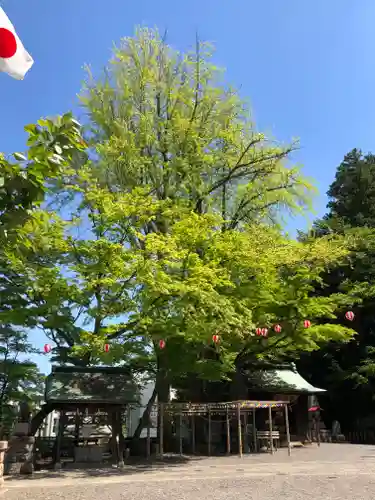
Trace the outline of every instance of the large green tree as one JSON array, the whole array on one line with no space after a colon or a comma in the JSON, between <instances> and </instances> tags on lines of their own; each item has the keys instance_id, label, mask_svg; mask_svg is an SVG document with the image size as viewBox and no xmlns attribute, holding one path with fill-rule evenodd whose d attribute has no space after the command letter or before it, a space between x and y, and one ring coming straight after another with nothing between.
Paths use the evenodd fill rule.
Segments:
<instances>
[{"instance_id":1,"label":"large green tree","mask_svg":"<svg viewBox=\"0 0 375 500\"><path fill-rule=\"evenodd\" d=\"M357 419L375 411L373 396L375 388L374 368L375 328L374 314L375 244L375 215L374 211L375 177L375 157L370 153L365 155L359 150L355 149L347 154L337 170L335 178L328 191L329 201L327 215L321 220L316 221L309 237L318 238L328 234L336 234L345 235L349 242L350 258L346 263L335 267L324 277L324 288L316 288L316 293L322 296L326 294L339 292L346 293L356 315L352 326L358 333L348 345L331 342L320 351L304 356L300 368L318 383L329 389L327 397L323 398L328 420L339 419L348 427L353 427ZM348 322L343 316L340 323L347 326Z\"/></svg>"},{"instance_id":2,"label":"large green tree","mask_svg":"<svg viewBox=\"0 0 375 500\"><path fill-rule=\"evenodd\" d=\"M2 325L0 328L0 438L9 437L11 430L16 418L19 403L26 401L32 406L38 405L42 401L44 390L44 377L40 372L36 364L29 359L30 354L37 353L37 351L27 340L27 334L20 331L9 325Z\"/></svg>"},{"instance_id":3,"label":"large green tree","mask_svg":"<svg viewBox=\"0 0 375 500\"><path fill-rule=\"evenodd\" d=\"M223 220L222 227L234 229L247 222L280 220L281 213L309 208L312 185L301 176L298 167L290 165L289 155L298 144L281 145L257 131L246 104L232 87L225 83L222 72L211 61L211 46L198 42L194 50L186 53L175 52L155 31L143 29L137 32L135 37L123 39L102 79L95 80L90 76L80 98L90 118L90 141L96 154L92 165L101 183L113 190L130 192L136 187L145 187L155 199L177 201L198 213L216 212L221 214ZM143 231L164 232L168 231L164 220L159 217Z\"/></svg>"},{"instance_id":4,"label":"large green tree","mask_svg":"<svg viewBox=\"0 0 375 500\"><path fill-rule=\"evenodd\" d=\"M59 176L60 170L70 164L84 146L79 125L69 113L54 120L41 120L36 124L26 126L28 148L26 154L16 153L11 158L0 153L0 350L0 423L1 433L7 433L12 422L13 409L20 399L34 399L40 394L40 375L35 364L28 360L28 355L34 353L35 349L27 342L26 329L39 326L39 319L45 305L33 297L31 283L27 272L19 272L12 264L15 260L22 262L24 269L36 265L48 268L49 263L45 253L51 235L41 230L50 217L45 213L37 219L36 213L41 214L40 208L45 199L49 180ZM26 227L39 223L41 239L37 242L33 240Z\"/></svg>"},{"instance_id":5,"label":"large green tree","mask_svg":"<svg viewBox=\"0 0 375 500\"><path fill-rule=\"evenodd\" d=\"M364 155L361 150L354 149L345 156L343 161L338 167L334 181L331 185L327 193L330 200L327 206L329 210L326 219L330 222L335 219L351 227L374 227L375 217L375 156L370 153Z\"/></svg>"},{"instance_id":6,"label":"large green tree","mask_svg":"<svg viewBox=\"0 0 375 500\"><path fill-rule=\"evenodd\" d=\"M46 222L44 211L34 212L20 236L32 240L34 251L45 250L45 259L55 264L33 263L13 255L11 262L13 271L26 276L32 285L28 296L40 300L39 325L56 342L58 359L64 362L85 364L108 363L125 363L135 370L146 371L156 379L155 397L165 398L170 383L190 373L211 380L219 380L228 376L248 358L275 360L295 359L302 351L313 350L329 338L344 342L352 336L351 330L330 323L345 302L345 296L338 294L316 297L311 293L322 273L346 257L347 252L342 239L329 237L305 243L299 243L285 238L278 229L257 223L223 231L220 215L197 213L176 202L158 200L143 190L136 189L129 193L113 191L101 185L86 166L76 173L73 184L66 183L65 188L79 194L79 205L68 221L55 214ZM143 233L143 227L158 217L162 218L168 227L168 232ZM254 334L256 327L270 328L268 339L261 339ZM314 323L307 331L302 324L308 318ZM272 325L281 323L282 333L273 331ZM220 342L217 346L211 340L214 334L219 334ZM48 239L49 245L38 248L36 244ZM104 353L104 343L110 343L110 353ZM160 339L166 342L165 350L158 347ZM141 245L133 245L135 235Z\"/></svg>"},{"instance_id":7,"label":"large green tree","mask_svg":"<svg viewBox=\"0 0 375 500\"><path fill-rule=\"evenodd\" d=\"M30 327L37 325L38 313L34 304L29 302L28 291L30 284L24 274L15 272L10 264L13 258L23 259L25 263L35 261L47 266L42 245L48 246L48 238L38 242L39 253L35 250L32 240L24 229L29 224L35 222L34 213L43 213L38 210L44 201L49 182L60 177L60 172L70 164L85 146L82 138L79 125L70 113L52 120L41 120L36 124L32 124L25 127L28 136L27 145L27 154L15 153L13 160L0 154L0 324ZM42 231L43 221L49 220L48 214L44 212L39 221Z\"/></svg>"},{"instance_id":8,"label":"large green tree","mask_svg":"<svg viewBox=\"0 0 375 500\"><path fill-rule=\"evenodd\" d=\"M308 208L311 186L289 162L289 154L295 145L280 146L257 131L243 102L235 91L223 82L221 73L210 61L210 48L200 42L192 53L180 54L173 50L154 31L140 30L134 38L125 39L116 51L105 77L99 81L89 80L81 98L90 119L87 151L74 155L48 186L56 212L35 211L18 235L39 256L43 250L44 260L31 263L6 248L12 268L19 275L26 275L31 285L28 296L39 306L38 323L55 342L57 359L64 362L92 364L99 361L127 363L139 370L148 370L156 379L156 392L161 400L167 397L169 384L177 377L191 372L212 380L228 376L245 357L276 359L295 358L301 351L315 349L328 339L347 340L353 335L349 329L338 327L332 321L345 302L345 296L338 293L316 298L313 291L323 272L345 259L347 252L342 239L329 236L317 241L297 242L286 239L278 228L283 215ZM257 326L270 328L268 341L260 339L254 333ZM303 328L303 319L312 319L313 327L307 330ZM282 333L277 334L271 328L274 322L282 325ZM103 353L104 342L111 343L110 354ZM213 345L212 334L219 334L220 345ZM159 349L160 339L166 340L166 349Z\"/></svg>"}]
</instances>

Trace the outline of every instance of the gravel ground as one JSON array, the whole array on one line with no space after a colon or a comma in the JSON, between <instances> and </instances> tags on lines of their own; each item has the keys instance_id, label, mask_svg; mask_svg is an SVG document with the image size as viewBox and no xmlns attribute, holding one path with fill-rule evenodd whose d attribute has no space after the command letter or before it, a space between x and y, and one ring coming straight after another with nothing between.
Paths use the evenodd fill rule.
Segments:
<instances>
[{"instance_id":1,"label":"gravel ground","mask_svg":"<svg viewBox=\"0 0 375 500\"><path fill-rule=\"evenodd\" d=\"M122 471L112 470L89 470L36 473L32 479L16 480L6 480L5 500L91 500L95 499L116 500L160 500L231 500L240 498L252 500L269 499L307 500L318 496L324 500L375 500L375 446L368 446L341 444L323 444L320 448L314 446L293 451L290 458L284 450L280 450L274 455L249 455L241 459L235 456L229 457L196 459L180 464L167 465L155 464L151 467L131 466Z\"/></svg>"}]
</instances>

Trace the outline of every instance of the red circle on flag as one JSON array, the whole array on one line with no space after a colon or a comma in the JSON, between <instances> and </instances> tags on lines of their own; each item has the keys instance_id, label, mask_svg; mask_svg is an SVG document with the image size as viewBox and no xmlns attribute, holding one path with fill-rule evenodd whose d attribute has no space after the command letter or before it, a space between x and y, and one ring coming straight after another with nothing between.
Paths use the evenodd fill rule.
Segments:
<instances>
[{"instance_id":1,"label":"red circle on flag","mask_svg":"<svg viewBox=\"0 0 375 500\"><path fill-rule=\"evenodd\" d=\"M0 28L0 57L5 59L10 58L14 56L17 50L17 42L15 37L12 32L5 28Z\"/></svg>"}]
</instances>

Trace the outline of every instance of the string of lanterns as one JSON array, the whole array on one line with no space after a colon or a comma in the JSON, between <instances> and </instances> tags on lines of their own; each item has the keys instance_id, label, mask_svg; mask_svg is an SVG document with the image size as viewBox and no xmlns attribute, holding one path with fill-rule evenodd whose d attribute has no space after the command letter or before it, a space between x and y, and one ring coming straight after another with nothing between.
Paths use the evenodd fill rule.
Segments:
<instances>
[{"instance_id":1,"label":"string of lanterns","mask_svg":"<svg viewBox=\"0 0 375 500\"><path fill-rule=\"evenodd\" d=\"M52 346L49 344L45 344L43 348L45 354L49 354L52 350ZM110 350L110 346L107 342L105 345L104 343L104 352L108 353Z\"/></svg>"},{"instance_id":2,"label":"string of lanterns","mask_svg":"<svg viewBox=\"0 0 375 500\"><path fill-rule=\"evenodd\" d=\"M163 338L158 341L158 347L163 350L166 346L166 342ZM44 347L44 351L46 354L50 353L52 349L51 345L45 343ZM216 344L220 342L220 338L218 334L214 334L213 336L212 334L212 341ZM106 343L104 345L104 352L107 353L110 351L110 344Z\"/></svg>"},{"instance_id":3,"label":"string of lanterns","mask_svg":"<svg viewBox=\"0 0 375 500\"><path fill-rule=\"evenodd\" d=\"M266 337L268 334L268 329L266 328L257 328L256 331L256 335L259 336Z\"/></svg>"},{"instance_id":4,"label":"string of lanterns","mask_svg":"<svg viewBox=\"0 0 375 500\"><path fill-rule=\"evenodd\" d=\"M220 341L220 336L218 334L214 334L213 336L212 334L212 340L214 344L218 344ZM166 346L166 341L164 339L160 339L158 343L158 345L160 349L164 349Z\"/></svg>"},{"instance_id":5,"label":"string of lanterns","mask_svg":"<svg viewBox=\"0 0 375 500\"><path fill-rule=\"evenodd\" d=\"M267 337L268 333L268 329L266 328L258 328L260 327L256 328L256 335L258 336ZM345 318L350 321L353 321L355 317L354 313L351 311L347 311L345 314ZM281 333L282 329L281 325L277 324L273 326L273 330L277 333ZM307 329L311 327L311 321L306 319L303 323L304 328Z\"/></svg>"},{"instance_id":6,"label":"string of lanterns","mask_svg":"<svg viewBox=\"0 0 375 500\"><path fill-rule=\"evenodd\" d=\"M262 328L258 327L255 331L256 335L262 337L268 337L268 328L264 327ZM345 314L345 318L349 321L353 321L355 317L354 313L351 311L347 311ZM220 341L220 336L217 334L212 334L212 342L217 345ZM158 341L158 346L162 351L166 346L166 342L163 338ZM44 344L44 353L47 354L51 352L53 348L48 344ZM277 333L281 333L282 329L281 325L275 324L272 329ZM306 319L303 323L304 328L307 329L311 327L311 321ZM104 345L104 352L107 353L110 351L110 344L106 343Z\"/></svg>"}]
</instances>

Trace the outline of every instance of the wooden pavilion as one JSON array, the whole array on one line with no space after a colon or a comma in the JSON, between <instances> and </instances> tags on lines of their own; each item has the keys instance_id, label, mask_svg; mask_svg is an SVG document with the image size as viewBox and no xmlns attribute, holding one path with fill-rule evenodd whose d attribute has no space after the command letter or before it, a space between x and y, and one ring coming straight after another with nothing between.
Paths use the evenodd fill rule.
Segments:
<instances>
[{"instance_id":1,"label":"wooden pavilion","mask_svg":"<svg viewBox=\"0 0 375 500\"><path fill-rule=\"evenodd\" d=\"M50 375L46 378L45 395L45 403L37 415L32 419L30 433L34 435L48 414L55 410L60 412L58 431L55 444L53 461L55 465L60 464L62 443L65 429L69 426L74 428L75 461L80 461L79 457L88 456L90 451L96 452L97 461L100 461L100 451L91 446L89 451L87 443L80 443L79 435L83 425L109 425L112 429L112 454L120 465L123 461L124 438L123 433L123 416L128 406L137 404L139 392L128 369L111 367L82 367L54 366ZM87 450L83 449L86 444Z\"/></svg>"},{"instance_id":2,"label":"wooden pavilion","mask_svg":"<svg viewBox=\"0 0 375 500\"><path fill-rule=\"evenodd\" d=\"M209 382L200 380L193 376L185 378L177 387L180 399L184 401L192 401L204 403L219 401L282 401L288 404L291 441L304 441L309 440L311 424L311 412L307 411L313 406L317 406L316 396L326 391L312 385L299 374L294 363L274 363L255 360L245 360L228 381ZM259 411L255 413L257 429L266 431L269 426L267 422L267 411ZM286 435L284 419L280 411L273 411L274 427L279 429L282 435ZM224 435L221 441L225 441Z\"/></svg>"},{"instance_id":3,"label":"wooden pavilion","mask_svg":"<svg viewBox=\"0 0 375 500\"><path fill-rule=\"evenodd\" d=\"M268 441L271 454L274 452L274 441L279 439L279 432L273 430L273 421L272 414L273 410L283 411L285 419L285 433L288 449L288 454L291 455L291 448L289 426L288 402L284 401L254 401L245 400L239 401L213 403L185 403L181 402L163 403L159 403L159 437L160 455L163 456L164 450L164 417L166 413L178 418L179 422L178 426L180 430L179 435L179 453L183 455L183 435L181 431L183 419L188 419L191 438L192 453L195 454L196 448L196 432L195 420L197 416L207 417L208 431L207 452L210 457L212 450L212 426L213 420L219 416L224 416L225 420L226 436L226 453L231 455L231 428L232 430L231 420L236 419L238 453L242 458L244 447L244 442L251 436L253 443L252 447L254 451L258 451L259 445L259 433L256 428L256 410L267 409L269 418L268 420L269 426L268 431L262 433L262 437ZM249 415L252 421L250 425L251 433L249 433Z\"/></svg>"}]
</instances>

